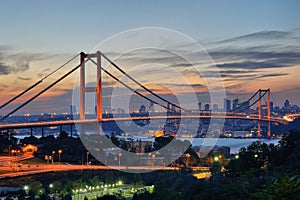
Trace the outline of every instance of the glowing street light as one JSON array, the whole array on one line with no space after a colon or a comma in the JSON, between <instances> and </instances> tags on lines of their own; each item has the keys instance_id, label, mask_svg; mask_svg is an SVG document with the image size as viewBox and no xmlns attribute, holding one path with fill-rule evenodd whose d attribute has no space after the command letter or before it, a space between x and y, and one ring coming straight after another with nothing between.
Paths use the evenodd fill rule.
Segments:
<instances>
[{"instance_id":1,"label":"glowing street light","mask_svg":"<svg viewBox=\"0 0 300 200\"><path fill-rule=\"evenodd\" d=\"M62 150L58 150L59 160L59 165L60 163L60 156L62 152Z\"/></svg>"},{"instance_id":2,"label":"glowing street light","mask_svg":"<svg viewBox=\"0 0 300 200\"><path fill-rule=\"evenodd\" d=\"M235 155L235 159L239 159L239 155L237 155L239 154Z\"/></svg>"},{"instance_id":3,"label":"glowing street light","mask_svg":"<svg viewBox=\"0 0 300 200\"><path fill-rule=\"evenodd\" d=\"M89 163L88 159L89 155L90 152L85 153L87 154L87 166Z\"/></svg>"},{"instance_id":4,"label":"glowing street light","mask_svg":"<svg viewBox=\"0 0 300 200\"><path fill-rule=\"evenodd\" d=\"M52 165L54 162L54 157L55 151L53 149L52 154Z\"/></svg>"},{"instance_id":5,"label":"glowing street light","mask_svg":"<svg viewBox=\"0 0 300 200\"><path fill-rule=\"evenodd\" d=\"M121 151L118 155L119 157L119 168L120 166L120 160L122 155Z\"/></svg>"},{"instance_id":6,"label":"glowing street light","mask_svg":"<svg viewBox=\"0 0 300 200\"><path fill-rule=\"evenodd\" d=\"M153 167L154 165L155 154L152 154L152 157Z\"/></svg>"},{"instance_id":7,"label":"glowing street light","mask_svg":"<svg viewBox=\"0 0 300 200\"><path fill-rule=\"evenodd\" d=\"M215 162L218 162L219 160L218 156L215 156L214 159Z\"/></svg>"},{"instance_id":8,"label":"glowing street light","mask_svg":"<svg viewBox=\"0 0 300 200\"><path fill-rule=\"evenodd\" d=\"M25 185L23 188L25 190L26 196L28 194L29 186Z\"/></svg>"}]
</instances>

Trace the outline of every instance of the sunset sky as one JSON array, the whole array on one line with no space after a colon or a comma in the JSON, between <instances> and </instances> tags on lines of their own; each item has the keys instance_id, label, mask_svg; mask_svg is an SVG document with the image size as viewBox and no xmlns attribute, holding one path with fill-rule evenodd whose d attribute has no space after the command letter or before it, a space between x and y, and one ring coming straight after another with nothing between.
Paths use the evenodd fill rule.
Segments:
<instances>
[{"instance_id":1,"label":"sunset sky","mask_svg":"<svg viewBox=\"0 0 300 200\"><path fill-rule=\"evenodd\" d=\"M178 0L156 1L142 1L138 0L126 1L18 1L13 0L1 2L0 23L0 105L17 94L66 61L82 51L89 52L106 39L120 32L135 28L150 27L158 27L170 29L180 32L198 41L211 57L221 73L227 94L230 99L236 98L245 99L260 88L271 88L272 99L276 105L281 106L285 99L289 99L291 103L300 105L300 83L299 79L300 59L300 2L296 0L276 1L245 1L241 0L225 1L182 1ZM76 75L73 75L17 113L68 112L72 100L72 92ZM171 88L177 87L177 91L185 92L185 85L176 79L171 81L162 71L157 70L155 75L144 76L146 71L141 71L139 80L162 95L170 91L151 83L150 79L158 78ZM151 57L141 56L141 52L133 53L122 58L117 62L127 71L132 70L127 66L140 65L146 62L169 65L158 56L165 57L170 55L157 54ZM39 91L65 72L78 64L79 58L76 59L55 76L48 79L34 91ZM192 78L190 82L197 93L205 92L203 85L203 80ZM177 60L168 60L169 64L176 65L181 72L190 72L188 67ZM16 102L17 104L34 95L30 93ZM119 46L113 46L114 52L107 53L121 53ZM115 85L109 80L104 80L104 86ZM0 114L4 114L16 104L6 109L0 110ZM207 75L211 72L206 70Z\"/></svg>"}]
</instances>

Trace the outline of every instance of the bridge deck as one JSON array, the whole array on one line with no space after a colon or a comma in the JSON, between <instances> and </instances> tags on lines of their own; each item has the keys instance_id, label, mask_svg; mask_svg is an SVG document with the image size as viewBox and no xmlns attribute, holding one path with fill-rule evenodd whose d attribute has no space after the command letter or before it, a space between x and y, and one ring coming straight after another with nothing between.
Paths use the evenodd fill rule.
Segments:
<instances>
[{"instance_id":1,"label":"bridge deck","mask_svg":"<svg viewBox=\"0 0 300 200\"><path fill-rule=\"evenodd\" d=\"M105 122L122 121L129 121L134 120L132 121L145 120L150 120L169 119L236 119L249 120L260 121L264 121L268 122L269 120L265 118L261 118L261 119L253 117L230 116L213 116L215 115L208 116L190 115L186 116L182 115L184 116L162 116L140 117L135 117L113 118L104 118L101 122L105 123ZM84 120L62 120L56 121L36 122L20 123L4 124L0 124L0 130L11 129L20 129L24 128L41 127L61 126L62 125L84 124L95 123L99 123L100 121L96 119L86 119ZM279 123L283 123L285 122L281 119L277 118L276 119L272 118L274 119L270 119L270 122Z\"/></svg>"}]
</instances>

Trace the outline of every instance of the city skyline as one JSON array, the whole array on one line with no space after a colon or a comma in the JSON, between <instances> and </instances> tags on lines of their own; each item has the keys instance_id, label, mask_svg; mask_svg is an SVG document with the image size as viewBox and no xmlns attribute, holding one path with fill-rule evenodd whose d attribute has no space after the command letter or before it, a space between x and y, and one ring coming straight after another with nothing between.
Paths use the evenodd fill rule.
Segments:
<instances>
[{"instance_id":1,"label":"city skyline","mask_svg":"<svg viewBox=\"0 0 300 200\"><path fill-rule=\"evenodd\" d=\"M82 6L82 2L76 1L70 5L65 2L47 2L46 4L35 1L23 2L12 1L0 4L5 8L1 14L1 23L5 27L0 34L0 78L1 104L37 81L51 70L81 51L88 51L107 38L114 34L133 28L150 27L160 27L172 29L186 34L199 42L213 59L222 76L228 98L232 100L236 98L247 98L259 88L270 88L275 99L273 99L276 106L282 106L285 99L290 100L291 104L300 104L300 84L298 80L298 70L300 65L299 42L300 36L299 5L297 1L242 2L236 1L231 3L221 2L216 3L196 2L189 4L177 1L155 2L141 2L133 1L125 5L119 2L114 5L93 1ZM42 113L48 110L67 112L72 102L72 90L74 86L74 75L44 95L18 113ZM168 94L168 90L157 85L149 85L150 89L154 89L160 94ZM199 94L205 92L201 83L196 80L191 83ZM170 82L170 87L177 87L180 92L186 90L184 85ZM137 61L140 64L150 59L146 57ZM191 11L183 17L177 13ZM104 82L104 87L110 87L109 82ZM184 70L186 66L182 65L177 68ZM151 62L157 62L158 58L153 58ZM142 81L147 84L146 76ZM78 64L78 59L71 64ZM80 18L75 13L81 13ZM130 61L124 63L130 65ZM51 79L44 84L50 83Z\"/></svg>"}]
</instances>

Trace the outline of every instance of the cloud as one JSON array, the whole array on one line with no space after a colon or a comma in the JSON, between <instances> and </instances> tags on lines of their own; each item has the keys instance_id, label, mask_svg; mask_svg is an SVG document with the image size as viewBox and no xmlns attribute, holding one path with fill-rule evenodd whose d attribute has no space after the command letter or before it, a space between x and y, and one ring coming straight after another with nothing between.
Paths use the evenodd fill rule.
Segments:
<instances>
[{"instance_id":1,"label":"cloud","mask_svg":"<svg viewBox=\"0 0 300 200\"><path fill-rule=\"evenodd\" d=\"M5 48L1 48L0 46L0 75L5 75L17 73L22 72L24 72L30 69L30 62L35 61L46 60L44 59L52 58L54 55L39 53L13 53L10 51L8 51L12 49Z\"/></svg>"},{"instance_id":2,"label":"cloud","mask_svg":"<svg viewBox=\"0 0 300 200\"><path fill-rule=\"evenodd\" d=\"M269 62L257 62L247 61L245 62L236 62L230 63L218 64L217 67L223 69L245 69L249 70L258 69L266 69L275 68L279 68L288 67L280 64L277 64Z\"/></svg>"},{"instance_id":3,"label":"cloud","mask_svg":"<svg viewBox=\"0 0 300 200\"><path fill-rule=\"evenodd\" d=\"M11 67L8 66L0 62L0 75L5 75L10 74L12 70Z\"/></svg>"},{"instance_id":4,"label":"cloud","mask_svg":"<svg viewBox=\"0 0 300 200\"><path fill-rule=\"evenodd\" d=\"M223 43L241 41L258 40L262 40L279 39L288 38L293 35L292 34L291 32L277 31L270 31L264 30L266 31L262 31L235 37L220 41L217 43Z\"/></svg>"},{"instance_id":5,"label":"cloud","mask_svg":"<svg viewBox=\"0 0 300 200\"><path fill-rule=\"evenodd\" d=\"M272 73L270 74L264 74L257 77L259 78L263 78L272 77L276 77L289 75L289 73Z\"/></svg>"},{"instance_id":6,"label":"cloud","mask_svg":"<svg viewBox=\"0 0 300 200\"><path fill-rule=\"evenodd\" d=\"M19 75L18 79L26 81L31 80L33 80L31 78L27 77L20 77Z\"/></svg>"}]
</instances>

